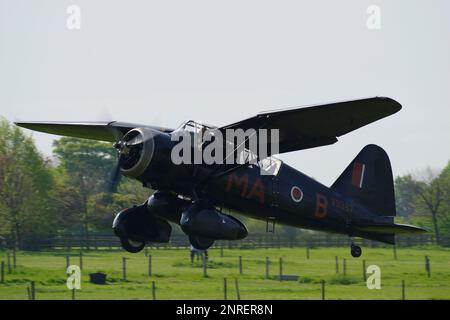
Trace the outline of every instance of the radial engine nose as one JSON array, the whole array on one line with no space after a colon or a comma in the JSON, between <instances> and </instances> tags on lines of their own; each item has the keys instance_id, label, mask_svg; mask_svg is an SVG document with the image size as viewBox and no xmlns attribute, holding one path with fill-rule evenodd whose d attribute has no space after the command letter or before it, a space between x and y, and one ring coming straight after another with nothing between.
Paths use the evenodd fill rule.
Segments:
<instances>
[{"instance_id":1,"label":"radial engine nose","mask_svg":"<svg viewBox=\"0 0 450 320\"><path fill-rule=\"evenodd\" d=\"M141 175L149 165L153 157L155 148L154 131L150 129L140 128L135 128L126 133L126 135L118 142L114 146L119 152L119 163L122 174L129 177L135 178Z\"/></svg>"}]
</instances>

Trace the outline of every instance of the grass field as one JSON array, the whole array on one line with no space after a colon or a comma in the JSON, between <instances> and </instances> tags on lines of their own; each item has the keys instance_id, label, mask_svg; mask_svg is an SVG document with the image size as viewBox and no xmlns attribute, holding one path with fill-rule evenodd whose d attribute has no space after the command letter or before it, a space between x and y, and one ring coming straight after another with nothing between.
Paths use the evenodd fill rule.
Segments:
<instances>
[{"instance_id":1,"label":"grass field","mask_svg":"<svg viewBox=\"0 0 450 320\"><path fill-rule=\"evenodd\" d=\"M76 299L152 299L152 280L156 285L156 299L224 299L223 280L226 276L228 283L228 299L236 299L235 278L239 280L240 293L241 299L321 299L321 279L325 280L326 299L402 299L401 281L404 280L406 285L406 299L450 299L450 249L430 248L403 248L397 249L398 260L394 259L392 248L364 248L363 257L356 259L351 257L348 248L318 248L310 250L310 259L306 259L306 250L302 248L261 249L249 250L232 250L224 249L222 258L219 249L209 250L207 277L203 277L203 269L200 261L191 266L188 250L148 250L152 257L152 277L148 276L148 259L144 253L132 254L119 251L97 251L83 252L83 264L81 289L76 291ZM65 252L55 251L53 252L17 252L17 268L9 273L5 266L5 281L0 286L0 299L28 299L27 288L32 280L36 282L36 299L72 299L72 292L66 288L66 254L71 255L71 264L79 264L78 251ZM381 290L369 290L363 278L363 258L367 265L378 265L381 269ZM299 281L280 281L272 279L265 279L265 256L270 257L270 276L279 275L279 258L283 258L283 275L299 275ZM97 285L89 283L89 272L105 272L107 276L107 285ZM127 257L127 281L122 280L122 257ZM431 278L427 274L425 268L425 255L429 256L431 264ZM243 274L239 274L239 256L242 256ZM339 273L336 273L335 256L339 256ZM343 274L343 258L346 258L346 275ZM4 257L6 266L6 252L0 252L0 256Z\"/></svg>"}]
</instances>

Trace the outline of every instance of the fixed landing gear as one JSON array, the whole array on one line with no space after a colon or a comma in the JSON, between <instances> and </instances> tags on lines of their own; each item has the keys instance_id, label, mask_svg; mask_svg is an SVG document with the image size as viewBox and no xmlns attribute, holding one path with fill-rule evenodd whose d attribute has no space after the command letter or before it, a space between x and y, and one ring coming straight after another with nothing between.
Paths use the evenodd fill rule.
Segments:
<instances>
[{"instance_id":1,"label":"fixed landing gear","mask_svg":"<svg viewBox=\"0 0 450 320\"><path fill-rule=\"evenodd\" d=\"M144 249L145 245L145 242L139 242L131 240L127 238L121 237L120 240L122 247L128 252L133 253L137 253Z\"/></svg>"},{"instance_id":2,"label":"fixed landing gear","mask_svg":"<svg viewBox=\"0 0 450 320\"><path fill-rule=\"evenodd\" d=\"M353 242L351 245L351 255L356 258L360 257L362 253L362 251L361 247L356 245Z\"/></svg>"},{"instance_id":3,"label":"fixed landing gear","mask_svg":"<svg viewBox=\"0 0 450 320\"><path fill-rule=\"evenodd\" d=\"M206 250L213 245L214 241L215 240L211 239L195 235L189 235L189 240L191 244L195 249L202 250Z\"/></svg>"}]
</instances>

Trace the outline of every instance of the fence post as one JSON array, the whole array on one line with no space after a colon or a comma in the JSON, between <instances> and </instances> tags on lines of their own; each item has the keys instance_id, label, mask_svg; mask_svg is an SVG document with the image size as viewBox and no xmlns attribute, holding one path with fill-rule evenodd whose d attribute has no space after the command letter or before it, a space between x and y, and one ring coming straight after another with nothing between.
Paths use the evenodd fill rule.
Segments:
<instances>
[{"instance_id":1,"label":"fence post","mask_svg":"<svg viewBox=\"0 0 450 320\"><path fill-rule=\"evenodd\" d=\"M79 257L79 265L81 271L83 268L83 254L80 250Z\"/></svg>"},{"instance_id":2,"label":"fence post","mask_svg":"<svg viewBox=\"0 0 450 320\"><path fill-rule=\"evenodd\" d=\"M335 266L336 274L340 273L339 272L339 260L338 256L335 256Z\"/></svg>"},{"instance_id":3,"label":"fence post","mask_svg":"<svg viewBox=\"0 0 450 320\"><path fill-rule=\"evenodd\" d=\"M270 260L269 262L269 257L266 257L265 260L265 278L268 279L269 279L269 266Z\"/></svg>"},{"instance_id":4,"label":"fence post","mask_svg":"<svg viewBox=\"0 0 450 320\"><path fill-rule=\"evenodd\" d=\"M235 278L235 283L237 298L237 300L240 300L240 292L239 287L238 280L239 279Z\"/></svg>"},{"instance_id":5,"label":"fence post","mask_svg":"<svg viewBox=\"0 0 450 320\"><path fill-rule=\"evenodd\" d=\"M14 246L13 251L13 269L15 270L17 265L16 262L16 249Z\"/></svg>"},{"instance_id":6,"label":"fence post","mask_svg":"<svg viewBox=\"0 0 450 320\"><path fill-rule=\"evenodd\" d=\"M72 238L70 235L69 237L66 243L67 243L68 250L71 251L71 242Z\"/></svg>"},{"instance_id":7,"label":"fence post","mask_svg":"<svg viewBox=\"0 0 450 320\"><path fill-rule=\"evenodd\" d=\"M4 283L4 277L5 271L4 273L5 269L4 271L5 267L5 264L2 256L1 267L1 277L0 282L3 283Z\"/></svg>"},{"instance_id":8,"label":"fence post","mask_svg":"<svg viewBox=\"0 0 450 320\"><path fill-rule=\"evenodd\" d=\"M224 278L224 300L227 300L227 280L228 279Z\"/></svg>"},{"instance_id":9,"label":"fence post","mask_svg":"<svg viewBox=\"0 0 450 320\"><path fill-rule=\"evenodd\" d=\"M126 281L126 258L124 257L122 257L122 280L125 281Z\"/></svg>"},{"instance_id":10,"label":"fence post","mask_svg":"<svg viewBox=\"0 0 450 320\"><path fill-rule=\"evenodd\" d=\"M243 274L242 258L242 256L239 256L239 273L242 274Z\"/></svg>"},{"instance_id":11,"label":"fence post","mask_svg":"<svg viewBox=\"0 0 450 320\"><path fill-rule=\"evenodd\" d=\"M394 243L393 248L394 259L397 260L397 254L396 243L395 245Z\"/></svg>"},{"instance_id":12,"label":"fence post","mask_svg":"<svg viewBox=\"0 0 450 320\"><path fill-rule=\"evenodd\" d=\"M31 281L31 289L30 287L31 293L31 300L35 300L35 282L33 281Z\"/></svg>"},{"instance_id":13,"label":"fence post","mask_svg":"<svg viewBox=\"0 0 450 320\"><path fill-rule=\"evenodd\" d=\"M221 242L221 245L220 252L222 258L224 255L223 249L223 245Z\"/></svg>"},{"instance_id":14,"label":"fence post","mask_svg":"<svg viewBox=\"0 0 450 320\"><path fill-rule=\"evenodd\" d=\"M367 280L366 275L366 261L364 260L362 261L363 271L363 278L365 282Z\"/></svg>"},{"instance_id":15,"label":"fence post","mask_svg":"<svg viewBox=\"0 0 450 320\"><path fill-rule=\"evenodd\" d=\"M30 287L28 286L26 287L27 291L28 300L31 300L31 294Z\"/></svg>"},{"instance_id":16,"label":"fence post","mask_svg":"<svg viewBox=\"0 0 450 320\"><path fill-rule=\"evenodd\" d=\"M66 271L69 266L70 264L70 259L69 255L66 255L65 259L66 257L66 267L65 269Z\"/></svg>"},{"instance_id":17,"label":"fence post","mask_svg":"<svg viewBox=\"0 0 450 320\"><path fill-rule=\"evenodd\" d=\"M207 260L205 255L203 255L203 277L207 277Z\"/></svg>"},{"instance_id":18,"label":"fence post","mask_svg":"<svg viewBox=\"0 0 450 320\"><path fill-rule=\"evenodd\" d=\"M430 260L428 256L425 256L425 269L427 273L428 277L429 279L431 275L430 263Z\"/></svg>"},{"instance_id":19,"label":"fence post","mask_svg":"<svg viewBox=\"0 0 450 320\"><path fill-rule=\"evenodd\" d=\"M9 252L7 252L7 266L8 274L11 274L12 270L11 272L11 257Z\"/></svg>"},{"instance_id":20,"label":"fence post","mask_svg":"<svg viewBox=\"0 0 450 320\"><path fill-rule=\"evenodd\" d=\"M96 236L95 238L95 234L94 233L93 240L94 246L94 250L98 250L97 241Z\"/></svg>"},{"instance_id":21,"label":"fence post","mask_svg":"<svg viewBox=\"0 0 450 320\"><path fill-rule=\"evenodd\" d=\"M149 255L148 258L148 274L150 278L152 275L152 255Z\"/></svg>"},{"instance_id":22,"label":"fence post","mask_svg":"<svg viewBox=\"0 0 450 320\"><path fill-rule=\"evenodd\" d=\"M156 300L156 288L155 281L152 281L152 300Z\"/></svg>"},{"instance_id":23,"label":"fence post","mask_svg":"<svg viewBox=\"0 0 450 320\"><path fill-rule=\"evenodd\" d=\"M280 257L279 262L279 280L282 281L283 267L283 261L282 257Z\"/></svg>"},{"instance_id":24,"label":"fence post","mask_svg":"<svg viewBox=\"0 0 450 320\"><path fill-rule=\"evenodd\" d=\"M322 300L325 300L325 281L323 280L321 280L321 290Z\"/></svg>"},{"instance_id":25,"label":"fence post","mask_svg":"<svg viewBox=\"0 0 450 320\"><path fill-rule=\"evenodd\" d=\"M346 258L344 258L343 261L343 275L346 276Z\"/></svg>"},{"instance_id":26,"label":"fence post","mask_svg":"<svg viewBox=\"0 0 450 320\"><path fill-rule=\"evenodd\" d=\"M406 300L405 287L405 281L403 280L401 281L402 289L402 300Z\"/></svg>"}]
</instances>

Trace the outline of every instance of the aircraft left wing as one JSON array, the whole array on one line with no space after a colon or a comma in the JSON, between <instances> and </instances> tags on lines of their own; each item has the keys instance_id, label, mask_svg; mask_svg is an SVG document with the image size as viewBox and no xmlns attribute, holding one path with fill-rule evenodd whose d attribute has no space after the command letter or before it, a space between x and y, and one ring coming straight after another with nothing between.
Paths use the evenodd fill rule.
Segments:
<instances>
[{"instance_id":1,"label":"aircraft left wing","mask_svg":"<svg viewBox=\"0 0 450 320\"><path fill-rule=\"evenodd\" d=\"M251 118L219 128L225 134L225 129L242 129L245 131L250 128L257 129L279 129L279 152L281 153L327 145L337 142L338 137L373 122L395 113L401 109L401 105L394 100L386 97L375 97L364 99L332 103L328 104L263 113L257 115Z\"/></svg>"},{"instance_id":2,"label":"aircraft left wing","mask_svg":"<svg viewBox=\"0 0 450 320\"><path fill-rule=\"evenodd\" d=\"M15 124L21 127L36 131L63 136L68 136L88 139L114 142L119 140L125 133L134 128L139 127L149 128L164 132L171 132L174 130L168 128L131 123L113 121L111 122L15 122Z\"/></svg>"}]
</instances>

